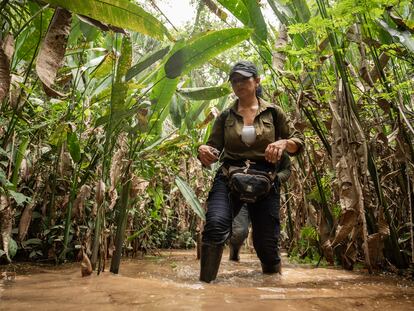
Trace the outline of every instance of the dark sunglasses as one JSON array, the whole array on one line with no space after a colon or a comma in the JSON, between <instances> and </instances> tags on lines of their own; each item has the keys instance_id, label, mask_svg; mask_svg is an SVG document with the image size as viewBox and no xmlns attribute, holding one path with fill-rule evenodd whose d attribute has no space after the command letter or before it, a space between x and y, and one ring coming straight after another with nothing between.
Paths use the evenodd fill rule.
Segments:
<instances>
[{"instance_id":1,"label":"dark sunglasses","mask_svg":"<svg viewBox=\"0 0 414 311\"><path fill-rule=\"evenodd\" d=\"M234 84L243 83L250 79L252 77L240 77L238 78L232 78L231 77L230 82L233 86Z\"/></svg>"}]
</instances>

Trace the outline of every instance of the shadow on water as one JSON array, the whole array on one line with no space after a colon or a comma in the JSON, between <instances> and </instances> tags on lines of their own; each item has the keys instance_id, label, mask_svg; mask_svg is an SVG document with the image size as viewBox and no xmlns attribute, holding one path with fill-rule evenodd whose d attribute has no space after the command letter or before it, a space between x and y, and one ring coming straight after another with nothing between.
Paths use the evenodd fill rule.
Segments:
<instances>
[{"instance_id":1,"label":"shadow on water","mask_svg":"<svg viewBox=\"0 0 414 311\"><path fill-rule=\"evenodd\" d=\"M351 272L333 268L314 268L306 266L288 264L285 257L282 275L262 275L260 268L260 264L255 255L244 253L239 263L227 261L227 252L223 257L217 281L207 285L198 281L199 266L194 249L189 251L164 251L158 256L148 256L143 259L125 259L120 266L120 274L116 275L106 272L82 279L79 262L56 267L36 265L19 265L14 268L1 267L0 282L0 310L152 310L335 310L414 310L414 290L413 283L396 277L380 275L372 276L363 271Z\"/></svg>"}]
</instances>

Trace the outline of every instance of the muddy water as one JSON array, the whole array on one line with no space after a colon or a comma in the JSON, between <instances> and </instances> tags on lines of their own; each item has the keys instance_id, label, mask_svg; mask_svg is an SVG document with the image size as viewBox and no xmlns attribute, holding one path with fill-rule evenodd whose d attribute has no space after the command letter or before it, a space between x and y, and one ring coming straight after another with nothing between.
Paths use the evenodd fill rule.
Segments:
<instances>
[{"instance_id":1,"label":"muddy water","mask_svg":"<svg viewBox=\"0 0 414 311\"><path fill-rule=\"evenodd\" d=\"M224 254L217 281L211 284L198 282L199 264L195 257L195 251L166 251L155 257L148 257L144 259L124 260L121 265L119 276L107 272L82 278L79 264L71 264L58 267L35 266L19 267L16 273L5 273L5 267L1 267L3 278L0 282L0 310L23 310L27 311L46 310L100 310L252 310L393 310L414 310L414 283L390 276L371 276L362 271L352 272L329 268L315 268L288 264L284 257L283 275L262 275L259 263L254 254L242 254L241 263L229 262Z\"/></svg>"}]
</instances>

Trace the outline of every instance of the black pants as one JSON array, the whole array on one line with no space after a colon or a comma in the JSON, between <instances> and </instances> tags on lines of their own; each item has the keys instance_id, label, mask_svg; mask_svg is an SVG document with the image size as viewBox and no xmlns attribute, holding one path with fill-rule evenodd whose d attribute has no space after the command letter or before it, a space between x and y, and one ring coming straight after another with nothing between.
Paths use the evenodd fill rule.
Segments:
<instances>
[{"instance_id":1,"label":"black pants","mask_svg":"<svg viewBox=\"0 0 414 311\"><path fill-rule=\"evenodd\" d=\"M248 208L253 230L253 239L254 247L259 258L263 264L272 265L278 264L280 261L278 250L278 240L280 232L280 224L279 213L280 201L279 184L276 182L270 193L264 198L254 203L248 204ZM237 197L230 194L227 184L226 177L219 171L216 176L207 201L207 207L206 222L203 233L202 240L203 242L217 245L224 244L231 234L232 223L233 219L240 209L243 203L239 201Z\"/></svg>"},{"instance_id":2,"label":"black pants","mask_svg":"<svg viewBox=\"0 0 414 311\"><path fill-rule=\"evenodd\" d=\"M232 224L232 229L231 236L229 240L229 244L235 249L239 250L248 236L250 220L247 204L243 204L238 214L234 216Z\"/></svg>"}]
</instances>

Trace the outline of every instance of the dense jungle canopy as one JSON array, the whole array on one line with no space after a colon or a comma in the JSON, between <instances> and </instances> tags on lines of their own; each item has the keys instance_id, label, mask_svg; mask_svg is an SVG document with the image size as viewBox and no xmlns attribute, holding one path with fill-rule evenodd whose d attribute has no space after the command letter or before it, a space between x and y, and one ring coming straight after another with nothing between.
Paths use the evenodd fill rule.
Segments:
<instances>
[{"instance_id":1,"label":"dense jungle canopy","mask_svg":"<svg viewBox=\"0 0 414 311\"><path fill-rule=\"evenodd\" d=\"M158 248L193 248L203 225L204 202L215 170L203 170L196 157L197 145L206 141L216 116L234 100L227 78L230 66L239 59L250 59L260 67L265 99L277 103L289 115L293 125L306 136L306 149L300 157L293 159L293 174L284 188L281 216L283 227L282 243L292 258L303 261L324 261L351 269L359 263L370 269L405 269L413 263L414 101L414 3L404 0L191 0L197 18L181 27L173 26L155 0L32 0L0 0L0 262L6 263L16 260L62 261L75 259L79 251L88 256L96 269L102 269L107 259L112 258L111 271L118 272L120 256L149 252ZM265 6L279 22L272 23L262 14Z\"/></svg>"}]
</instances>

